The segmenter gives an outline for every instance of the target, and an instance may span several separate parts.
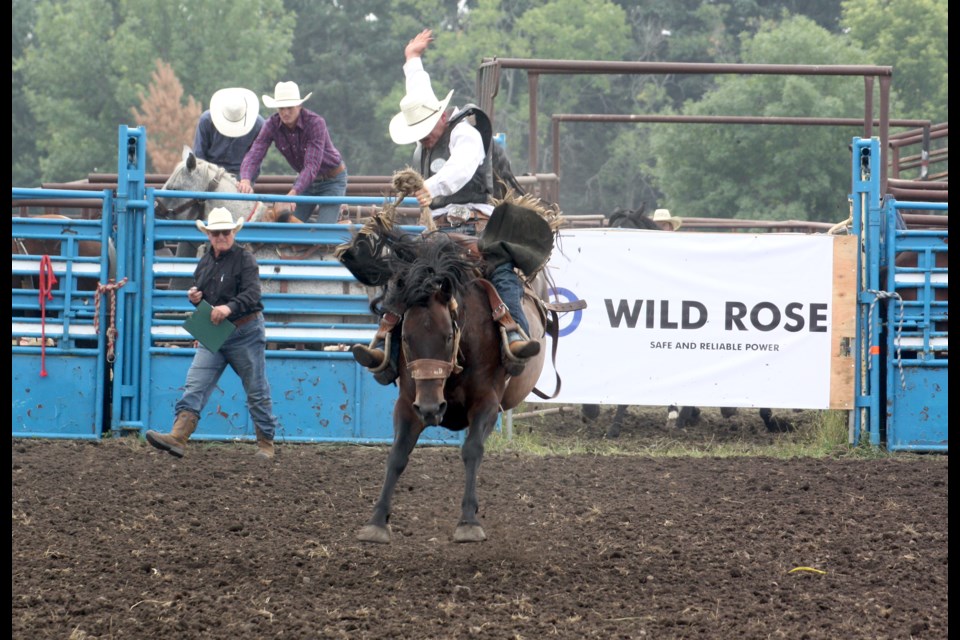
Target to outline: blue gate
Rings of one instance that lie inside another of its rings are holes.
[[[944,452],[948,451],[948,337],[947,333],[948,301],[947,230],[907,230],[902,223],[901,211],[947,212],[947,203],[897,202],[893,197],[880,198],[880,173],[883,166],[878,141],[855,138],[853,146],[853,222],[861,237],[859,302],[858,351],[862,365],[857,372],[858,395],[855,414],[855,441],[865,432],[873,445],[885,444],[889,450]]]
[[[13,435],[51,438],[98,439],[103,433],[109,385],[107,355],[107,298],[97,293],[97,284],[108,282],[109,216],[100,220],[12,218],[12,417]],[[43,196],[40,189],[14,189],[14,196],[26,199]],[[60,192],[63,198],[91,198],[90,192]],[[104,212],[109,211],[111,196],[107,191],[102,195]]]
[[[14,340],[26,343],[14,346],[13,437],[100,437],[104,432],[141,434],[149,427],[167,432],[195,348],[182,323],[192,309],[183,292],[169,289],[172,278],[191,275],[197,261],[154,254],[156,244],[204,240],[192,222],[156,221],[153,209],[156,194],[206,199],[203,193],[163,192],[145,187],[145,130],[120,126],[117,193],[104,192],[101,221],[14,219],[14,238],[63,237],[62,255],[51,260],[60,288],[52,292],[45,319],[27,317],[36,310],[40,289],[27,281],[38,274],[43,254],[14,255],[14,276],[24,276],[14,283]],[[279,421],[278,442],[393,442],[392,413],[397,387],[379,385],[351,356],[349,345],[371,341],[377,321],[370,313],[368,292],[326,251],[306,260],[283,255],[258,259],[263,285],[267,340],[267,372]],[[255,440],[239,378],[228,368],[201,416],[194,438],[201,440]],[[349,225],[247,223],[241,241],[249,245],[333,247],[350,237]],[[108,279],[107,247],[99,258],[80,257],[75,239],[102,240],[111,236],[116,245],[116,280],[123,287],[104,289]],[[75,281],[82,274],[91,274],[116,304],[96,304],[93,294],[80,296]],[[433,426],[425,430],[420,441],[425,444],[460,444],[464,434]],[[14,197],[65,197],[66,191],[14,189]],[[29,343],[43,332],[55,342],[53,347]],[[377,198],[342,198],[350,204],[381,204]],[[285,199],[237,194],[236,199]],[[327,199],[303,197],[295,201],[319,202]],[[49,375],[39,375],[41,357]],[[75,197],[91,198],[85,190]]]

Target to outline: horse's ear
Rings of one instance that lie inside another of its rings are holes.
[[[451,278],[443,278],[441,284],[439,291],[439,296],[444,304],[450,305],[454,298],[454,284]]]
[[[182,150],[182,154],[181,158],[184,163],[185,161],[186,168],[190,171],[196,170],[196,157],[192,150],[189,146],[184,145]]]

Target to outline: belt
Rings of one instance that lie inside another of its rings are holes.
[[[323,174],[318,174],[316,179],[323,180],[327,180],[331,179],[335,177],[341,173],[346,169],[345,165],[342,161],[338,166]]]
[[[489,217],[474,210],[471,210],[468,218],[460,220],[459,217],[456,223],[451,222],[445,213],[434,218],[434,222],[437,228],[458,228],[462,226],[475,225],[479,222],[486,222]]]
[[[231,322],[238,327],[243,325],[260,316],[260,311],[255,313],[249,314]]]

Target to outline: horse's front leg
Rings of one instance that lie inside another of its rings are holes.
[[[400,476],[408,465],[409,457],[423,429],[419,422],[395,408],[394,423],[395,437],[388,456],[385,478],[378,500],[375,505],[372,516],[366,525],[362,527],[358,534],[358,540],[365,542],[390,543],[390,533],[388,524],[391,508],[392,496]]]
[[[461,505],[461,516],[453,537],[455,542],[481,542],[487,538],[477,516],[479,505],[477,494],[477,481],[479,469],[483,457],[485,440],[493,428],[497,417],[498,407],[496,403],[491,406],[475,412],[470,417],[470,425],[467,436],[461,450],[461,455],[465,469],[465,487]]]

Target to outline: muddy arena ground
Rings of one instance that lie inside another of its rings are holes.
[[[902,455],[855,459],[841,453],[825,459],[778,459],[771,457],[650,457],[649,452],[677,438],[691,449],[725,441],[768,445],[791,434],[767,434],[755,413],[744,412],[728,421],[708,409],[697,427],[674,433],[664,428],[662,411],[631,411],[620,440],[623,456],[488,453],[480,470],[479,492],[486,543],[453,544],[464,472],[457,448],[417,448],[397,488],[390,545],[359,544],[354,536],[369,516],[383,477],[387,447],[279,444],[275,464],[257,464],[252,444],[191,443],[182,461],[130,437],[96,442],[12,440],[12,637],[16,639],[343,638],[413,639],[674,638],[907,639],[948,637],[948,456]],[[515,431],[596,444],[603,440],[605,414],[592,424],[573,414],[517,421]]]

